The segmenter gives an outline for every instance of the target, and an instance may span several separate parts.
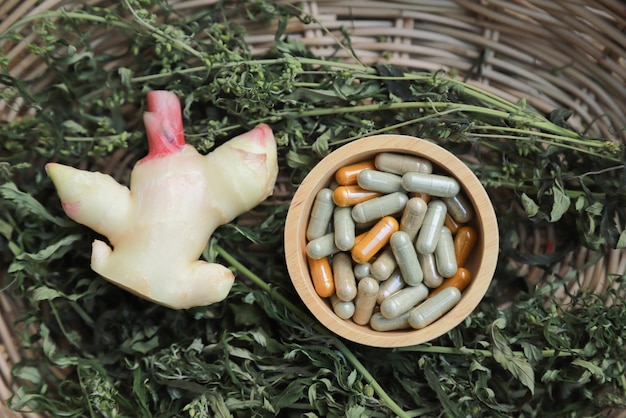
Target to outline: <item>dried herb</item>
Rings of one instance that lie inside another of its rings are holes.
[[[313,21],[291,6],[262,1],[220,2],[185,17],[164,2],[127,0],[107,8],[84,5],[75,9],[34,15],[14,24],[0,39],[3,44],[21,40],[24,24],[36,35],[28,50],[45,64],[46,86],[10,75],[8,59],[0,55],[1,98],[10,104],[23,99],[22,117],[0,123],[0,259],[7,267],[5,291],[27,302],[18,329],[36,328],[24,333],[23,348],[36,354],[14,367],[15,380],[21,383],[10,403],[17,409],[27,406],[57,416],[426,416],[595,416],[609,408],[626,407],[625,351],[626,309],[616,288],[602,296],[580,291],[565,310],[556,306],[545,286],[528,286],[507,260],[546,267],[546,276],[565,253],[538,255],[517,253],[512,244],[514,226],[527,222],[530,229],[551,225],[563,232],[562,247],[568,249],[580,245],[599,250],[626,246],[623,146],[610,138],[591,138],[568,127],[566,108],[542,115],[524,103],[511,103],[441,73],[417,73],[389,65],[366,66],[323,60],[283,33],[289,18]],[[465,159],[492,196],[501,229],[501,263],[484,303],[461,326],[428,344],[392,350],[365,347],[340,340],[316,323],[296,296],[285,269],[281,233],[293,189],[313,165],[332,150],[358,137],[387,132],[408,134],[433,140]],[[125,182],[129,166],[146,152],[140,116],[146,91],[155,88],[174,90],[183,98],[187,141],[204,151],[259,122],[270,122],[280,143],[280,166],[292,185],[255,210],[252,216],[218,229],[203,257],[222,260],[236,269],[240,277],[226,303],[180,312],[149,304],[107,283],[88,269],[91,231],[65,220],[42,166],[52,160],[104,170]],[[277,21],[274,47],[262,55],[253,55],[245,42],[246,24]],[[125,48],[110,50],[91,40],[98,36]],[[352,54],[349,36],[337,40],[337,48]],[[525,220],[512,208],[523,207]]]

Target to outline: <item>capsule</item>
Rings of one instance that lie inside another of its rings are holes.
[[[470,226],[462,226],[457,232],[454,239],[454,249],[456,257],[457,263],[460,266],[464,266],[466,262],[478,239],[478,234],[475,229]]]
[[[334,233],[335,246],[342,251],[349,251],[354,246],[355,240],[355,224],[351,214],[351,207],[337,207],[334,211],[333,219]]]
[[[427,204],[429,203],[432,197],[432,196],[426,193],[412,192],[408,194],[410,198],[421,198]]]
[[[335,174],[335,180],[337,184],[342,186],[349,185],[353,185],[357,184],[358,175],[362,170],[367,169],[375,169],[374,160],[368,161],[352,164],[342,167],[337,170]]]
[[[451,177],[434,174],[429,174],[414,172],[410,172],[403,175],[402,180],[402,185],[404,189],[410,192],[418,192],[427,193],[433,196],[440,197],[451,197],[459,193],[460,190],[460,186],[457,180]]]
[[[306,236],[309,241],[320,237],[326,234],[332,217],[334,208],[333,197],[333,191],[328,188],[322,188],[317,194],[313,204],[307,229]]]
[[[379,281],[383,281],[388,279],[396,268],[397,264],[395,257],[391,248],[387,247],[379,253],[376,259],[371,265],[371,276],[375,279]]]
[[[407,194],[400,192],[396,192],[388,194],[363,202],[356,204],[352,209],[352,216],[356,223],[364,223],[400,212],[405,206],[408,200]]]
[[[355,311],[355,307],[353,301],[343,301],[339,299],[335,294],[331,298],[331,305],[335,313],[339,318],[344,319],[350,319],[353,315]]]
[[[326,257],[330,255],[334,254],[340,251],[335,244],[335,236],[332,232],[308,242],[306,248],[307,255],[313,258],[319,258]]]
[[[380,313],[387,318],[394,318],[409,311],[427,298],[429,291],[427,287],[422,284],[415,286],[408,286],[398,291],[384,300],[380,305]]]
[[[369,263],[358,263],[354,265],[353,271],[356,279],[359,280],[365,277],[370,277],[372,276],[371,271],[371,264]]]
[[[438,271],[444,278],[448,278],[454,275],[458,268],[453,238],[450,230],[445,225],[441,229],[441,234],[434,252]]]
[[[370,320],[370,327],[376,331],[383,332],[406,329],[410,327],[408,320],[409,312],[404,313],[404,314],[394,318],[390,319],[386,318],[379,312],[373,314]]]
[[[400,230],[406,232],[413,241],[415,239],[424,219],[427,208],[427,203],[422,199],[418,197],[413,197],[408,200],[402,215],[400,222]]]
[[[364,325],[368,323],[373,313],[379,288],[378,282],[374,279],[370,277],[366,277],[359,282],[358,287],[357,295],[354,302],[355,306],[355,311],[352,320],[359,325]]]
[[[441,229],[445,221],[445,217],[447,210],[446,205],[440,200],[433,200],[428,204],[428,208],[426,212],[425,217],[417,237],[416,246],[417,251],[422,254],[433,253],[439,239]]]
[[[390,246],[395,257],[403,278],[408,285],[415,286],[421,283],[423,279],[423,272],[418,260],[416,251],[412,241],[408,234],[402,231],[398,231],[391,236],[390,241]]]
[[[474,216],[474,211],[471,204],[467,200],[463,193],[459,193],[454,196],[442,198],[447,207],[447,210],[451,217],[459,223],[462,224],[469,222]]]
[[[335,292],[334,281],[332,271],[328,257],[316,259],[309,257],[307,257],[310,272],[314,288],[316,292],[320,297],[324,298],[332,296]]]
[[[456,287],[461,292],[468,286],[471,281],[472,277],[471,272],[467,269],[461,266],[457,271],[455,275],[449,278],[444,280],[440,286],[432,290],[428,297],[430,298],[434,296],[440,292],[447,287]]]
[[[447,287],[439,292],[438,294],[426,300],[411,310],[409,314],[409,322],[410,326],[416,329],[421,329],[431,324],[440,318],[457,304],[461,298],[461,292],[455,287]]]
[[[458,230],[462,225],[455,220],[449,213],[446,213],[444,224],[446,226],[450,229],[453,234],[456,234]]]
[[[366,169],[358,173],[358,185],[367,190],[375,191],[386,194],[395,192],[402,191],[402,177],[391,173],[376,170]]]
[[[333,201],[335,205],[342,207],[353,206],[359,203],[361,203],[383,195],[377,192],[366,190],[357,185],[347,185],[345,186],[338,186],[333,193]]]
[[[352,267],[352,262],[350,257],[347,253],[341,252],[333,256],[332,265],[335,288],[335,293],[340,300],[345,301],[351,301],[356,297],[357,289],[356,279]]]
[[[351,252],[353,260],[358,263],[364,263],[369,262],[372,257],[388,243],[392,234],[398,230],[399,225],[396,219],[390,216],[386,216],[381,219],[360,239],[356,239],[357,241]]]
[[[385,171],[391,173],[402,175],[408,172],[412,172],[431,173],[433,169],[432,164],[429,160],[415,156],[410,155],[382,152],[375,157],[375,165],[378,170]]]
[[[431,288],[436,288],[441,285],[445,278],[438,272],[435,257],[433,253],[424,254],[418,253],[418,259],[422,268],[423,274],[423,282],[427,287]]]
[[[402,277],[399,269],[396,269],[387,280],[379,283],[379,291],[377,297],[377,303],[380,304],[388,297],[395,293],[406,286],[406,283]]]

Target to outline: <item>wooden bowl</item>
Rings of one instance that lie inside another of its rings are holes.
[[[433,143],[414,137],[398,135],[377,135],[354,141],[334,151],[313,168],[300,185],[294,196],[286,219],[285,234],[285,247],[287,267],[294,286],[302,300],[311,312],[327,329],[344,338],[365,345],[377,347],[397,347],[421,344],[440,336],[454,328],[472,313],[483,297],[492,279],[497,260],[499,247],[498,226],[493,207],[485,190],[472,171],[460,160],[448,151]],[[307,263],[306,250],[306,231],[312,206],[317,193],[320,189],[329,185],[337,169],[343,166],[370,159],[380,152],[394,152],[414,155],[430,160],[433,164],[434,171],[456,178],[474,209],[475,215],[472,223],[478,232],[479,238],[465,266],[472,274],[472,282],[464,289],[460,302],[445,315],[427,327],[417,330],[412,329],[384,332],[375,331],[368,326],[358,325],[350,320],[340,319],[331,308],[329,300],[318,296],[313,286]]]

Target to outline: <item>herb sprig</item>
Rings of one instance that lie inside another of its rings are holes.
[[[509,258],[545,267],[547,277],[563,252],[551,256],[516,254],[511,233],[521,223],[528,228],[552,226],[560,231],[559,245],[569,248],[582,245],[598,250],[625,246],[624,147],[614,138],[592,138],[567,126],[564,109],[543,116],[525,103],[511,103],[443,73],[418,73],[385,64],[372,66],[320,59],[283,32],[289,19],[314,20],[294,8],[264,1],[220,2],[185,16],[163,1],[126,1],[103,9],[88,5],[24,18],[0,36],[3,43],[21,42],[26,24],[34,31],[28,53],[40,58],[43,72],[30,80],[12,74],[7,57],[0,59],[3,101],[22,104],[14,120],[0,123],[0,259],[7,267],[5,290],[26,303],[20,322],[22,332],[23,349],[37,354],[14,367],[17,388],[11,403],[16,409],[27,406],[59,416],[422,416],[591,416],[626,404],[624,371],[626,314],[619,286],[600,296],[582,290],[565,308],[558,305],[545,286],[532,287],[510,266]],[[285,270],[281,236],[290,195],[312,166],[334,149],[358,137],[387,132],[413,135],[433,140],[459,155],[472,167],[493,199],[501,229],[502,259],[490,291],[478,310],[456,329],[428,344],[392,350],[369,348],[342,341],[317,324],[298,300]],[[222,259],[238,272],[238,281],[226,303],[183,312],[171,311],[140,300],[108,284],[88,269],[91,231],[65,220],[42,166],[50,160],[102,170],[126,182],[129,168],[146,151],[140,117],[146,91],[155,88],[174,90],[183,99],[187,140],[204,151],[257,123],[270,122],[279,141],[283,189],[246,219],[219,229],[205,251],[206,260]],[[261,56],[253,55],[246,42],[246,26],[277,21],[274,44]],[[350,53],[349,37],[337,42],[337,48]],[[524,208],[526,220],[513,208],[512,201]]]

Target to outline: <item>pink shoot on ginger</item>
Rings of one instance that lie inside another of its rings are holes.
[[[130,188],[121,185],[111,177],[101,173],[85,171],[54,163],[46,164],[46,170],[56,188],[67,216],[105,236],[109,241],[95,240],[92,247],[91,268],[106,279],[139,296],[174,309],[183,309],[215,303],[226,298],[234,281],[234,274],[225,266],[200,260],[200,256],[215,229],[256,206],[272,194],[278,171],[276,143],[270,126],[260,125],[246,133],[230,140],[204,156],[185,143],[180,103],[175,94],[165,91],[153,91],[148,94],[144,117],[150,152],[135,165],[131,174]]]

